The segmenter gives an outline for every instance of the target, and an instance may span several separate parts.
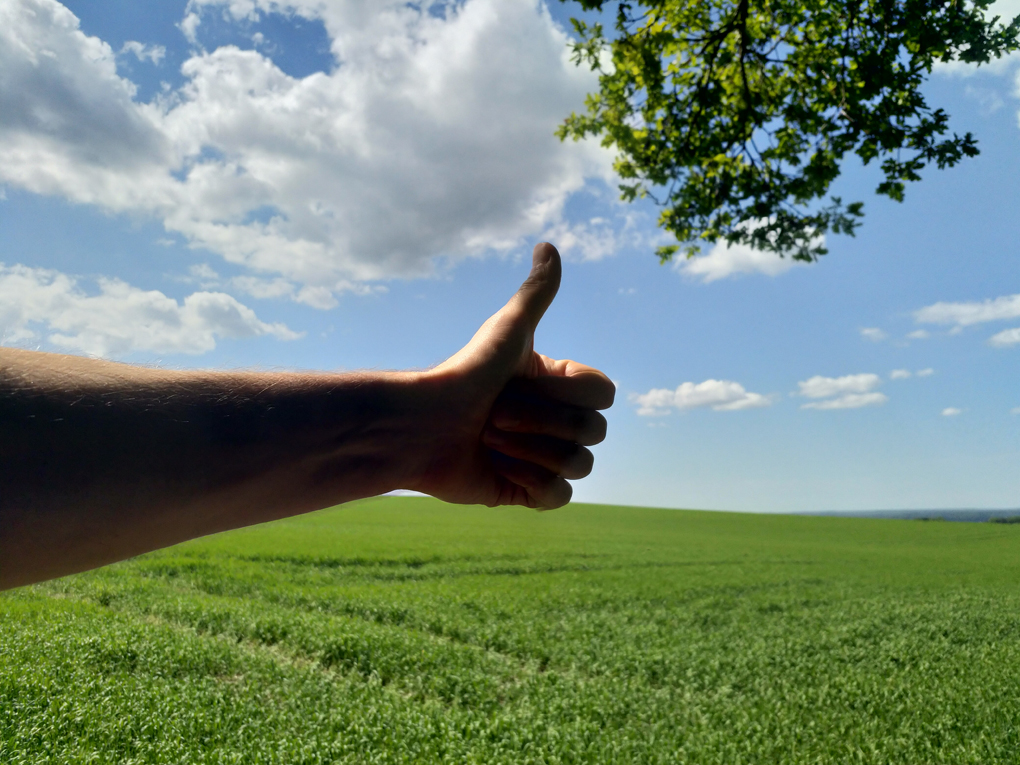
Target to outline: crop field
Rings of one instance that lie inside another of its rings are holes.
[[[1020,525],[752,515],[580,505],[551,512],[450,506],[422,498],[380,498],[185,544],[98,571],[0,595],[0,762],[5,763],[660,763],[1020,763]]]

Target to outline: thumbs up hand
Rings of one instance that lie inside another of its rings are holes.
[[[616,388],[604,373],[575,361],[551,359],[534,351],[534,331],[558,291],[561,274],[560,256],[553,246],[543,242],[535,247],[531,274],[505,306],[484,323],[469,343],[449,360],[426,373],[424,383],[435,391],[437,418],[423,446],[430,455],[404,486],[453,502],[552,508],[567,504],[573,491],[566,479],[583,478],[591,472],[594,455],[586,448],[604,439],[607,421],[597,410],[612,406]]]
[[[483,325],[469,343],[445,363],[424,372],[307,373],[225,372],[163,370],[0,347],[0,432],[7,438],[0,455],[0,590],[81,571],[199,536],[294,515],[398,489],[415,489],[452,502],[554,508],[569,502],[572,491],[566,480],[586,477],[594,459],[587,447],[603,440],[607,422],[597,410],[611,406],[616,389],[604,373],[573,361],[551,359],[534,351],[534,331],[557,292],[561,274],[559,255],[550,244],[537,245],[531,275],[506,305]]]

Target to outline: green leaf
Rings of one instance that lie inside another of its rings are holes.
[[[1020,15],[1006,26],[987,14],[991,0],[636,0],[616,3],[616,35],[608,40],[601,25],[575,20],[574,61],[599,73],[599,91],[588,96],[585,115],[571,114],[556,133],[562,140],[598,136],[618,153],[615,169],[626,182],[619,187],[626,202],[648,195],[661,204],[660,225],[682,244],[656,250],[663,263],[679,251],[696,252],[701,241],[739,243],[811,261],[825,253],[824,234],[853,234],[863,215],[862,203],[823,202],[849,153],[868,163],[877,159],[884,177],[875,192],[902,202],[907,182],[917,182],[928,163],[942,169],[979,153],[974,136],[949,133],[949,115],[929,105],[920,91],[935,62],[960,61],[982,64],[1020,48]],[[604,10],[605,0],[577,0],[584,10]]]

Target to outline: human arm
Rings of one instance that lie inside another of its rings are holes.
[[[592,466],[588,446],[604,437],[605,419],[594,410],[611,406],[614,386],[602,373],[574,362],[551,360],[533,351],[534,329],[559,287],[559,256],[551,245],[537,246],[532,274],[512,300],[482,326],[470,343],[443,364],[422,372],[300,373],[197,372],[160,370],[59,355],[0,348],[0,590],[91,568],[202,535],[285,517],[400,488],[422,491],[452,502],[557,507],[570,499],[568,478],[584,477]]]

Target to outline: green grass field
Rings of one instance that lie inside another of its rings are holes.
[[[525,510],[451,507],[428,499],[383,498],[186,544],[95,572],[0,595],[0,763],[701,763],[1020,763],[1020,526],[732,514],[581,505],[541,514]]]

